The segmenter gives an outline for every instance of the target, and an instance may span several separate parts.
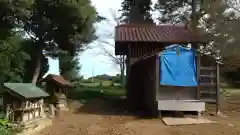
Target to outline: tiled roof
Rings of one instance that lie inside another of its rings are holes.
[[[49,74],[50,75],[46,75],[48,76],[44,78],[45,81],[52,80],[62,85],[67,86],[71,86],[72,88],[73,84],[72,83],[64,79],[61,75],[57,75]]]
[[[122,24],[124,25],[117,26],[115,30],[115,42],[150,42],[169,43],[183,43],[198,42],[202,42],[198,36],[192,32],[183,24],[176,25],[170,24],[161,25],[147,24]]]
[[[46,97],[50,95],[35,85],[31,83],[4,83],[4,86],[10,90],[11,90],[11,92],[17,93],[19,95],[25,98],[35,98]]]

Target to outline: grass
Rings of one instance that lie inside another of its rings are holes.
[[[82,87],[90,87],[94,88],[99,87],[110,87],[114,85],[115,86],[119,86],[120,88],[121,84],[119,83],[115,83],[111,81],[95,81],[94,83],[90,82],[79,82],[78,85]]]
[[[82,88],[78,88],[70,92],[69,92],[68,96],[69,98],[74,100],[78,100],[82,103],[85,103],[92,99],[97,98],[105,99],[114,98],[118,98],[122,96],[125,96],[125,90],[119,88],[113,87],[98,87],[94,88],[88,87],[84,87]]]
[[[235,88],[231,88],[227,87],[228,88],[221,88],[221,92],[223,95],[228,97],[229,96],[236,95],[240,95],[240,89]]]

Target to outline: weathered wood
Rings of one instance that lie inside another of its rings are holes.
[[[54,117],[55,115],[55,109],[53,104],[49,104],[49,108],[51,117]]]
[[[201,94],[207,94],[216,95],[216,92],[214,91],[205,91],[201,90],[200,93]]]
[[[216,71],[216,68],[214,67],[202,67],[201,65],[200,70],[205,70]]]
[[[220,80],[219,71],[220,73],[219,68],[219,64],[217,61],[216,66],[216,77],[217,75],[216,79],[217,85],[216,83],[217,87],[216,85],[217,89],[216,87],[216,94],[217,92],[216,97],[216,114],[219,114],[220,112]],[[219,52],[217,52],[217,57],[219,57]]]
[[[201,78],[216,78],[216,76],[214,75],[200,75]]]
[[[202,98],[199,100],[207,103],[214,103],[215,105],[216,101],[215,99],[204,98]]]
[[[216,85],[216,83],[200,83],[200,87],[215,87]]]
[[[205,103],[200,101],[194,100],[159,100],[158,103],[158,110],[169,111],[195,111],[200,112],[205,111]]]
[[[10,104],[7,104],[6,108],[6,112],[5,119],[9,120],[11,111],[10,108]]]
[[[197,54],[196,61],[197,59],[197,80],[199,84],[198,85],[196,89],[196,99],[199,100],[200,98],[200,65],[201,67],[200,62],[200,57],[201,59],[200,54]]]
[[[155,73],[156,71],[155,76],[155,101],[156,99],[155,103],[157,104],[158,107],[158,101],[157,103],[159,92],[159,90],[160,86],[159,88],[160,82],[160,61],[158,53],[156,56],[156,64]],[[158,111],[158,117],[161,117],[161,111]]]
[[[200,76],[200,100],[208,103],[212,103],[216,104],[216,94],[217,84],[216,77],[217,79],[216,70],[216,61],[212,58],[209,56],[205,56],[204,54],[201,59]]]

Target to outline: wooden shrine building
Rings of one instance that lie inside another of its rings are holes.
[[[60,109],[61,110],[66,110],[67,108],[67,94],[68,92],[74,85],[70,82],[64,79],[61,75],[57,75],[49,74],[43,80],[45,83],[46,81],[46,90],[50,95],[50,97],[48,101],[52,104],[54,104],[56,108]]]
[[[37,118],[41,118],[45,117],[43,106],[44,99],[50,95],[35,85],[31,83],[4,83],[3,92],[3,105],[6,111],[6,118],[14,122],[22,123],[37,119]]]
[[[196,52],[197,55],[193,58],[196,62],[196,80],[199,85],[192,87],[164,85],[160,85],[160,81],[166,76],[162,76],[161,65],[162,61],[160,59],[161,53],[165,51],[165,47],[175,44],[186,47],[190,44],[194,50],[198,49],[200,45],[205,46],[206,42],[203,40],[196,34],[191,31],[187,25],[176,25],[168,24],[164,25],[144,24],[125,24],[115,27],[115,55],[127,55],[127,98],[130,109],[134,110],[138,109],[145,110],[149,115],[158,116],[158,112],[166,110],[183,111],[195,111],[200,112],[205,110],[205,102],[211,102],[219,105],[219,79],[218,75],[219,70],[216,61],[209,56],[200,56],[198,52]]]

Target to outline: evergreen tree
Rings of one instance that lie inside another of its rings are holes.
[[[151,0],[124,0],[121,5],[122,9],[119,11],[123,11],[122,12],[121,20],[125,23],[153,23],[152,17],[150,13],[151,9]]]
[[[79,1],[73,0],[72,1],[66,0],[58,0],[60,1],[52,0],[35,0],[32,6],[29,10],[30,14],[26,20],[23,20],[25,30],[29,35],[34,42],[36,46],[36,60],[35,69],[32,80],[33,83],[36,83],[39,77],[41,69],[41,58],[45,56],[43,56],[43,51],[48,54],[48,56],[56,57],[63,51],[67,51],[70,56],[74,57],[77,51],[81,51],[83,48],[83,44],[89,43],[96,38],[94,33],[95,31],[93,25],[98,19],[97,14],[95,8],[91,4],[89,0],[83,0]],[[61,64],[62,62],[60,62],[60,69],[61,73],[66,70],[63,69],[66,64]],[[62,57],[58,58],[61,61]]]

